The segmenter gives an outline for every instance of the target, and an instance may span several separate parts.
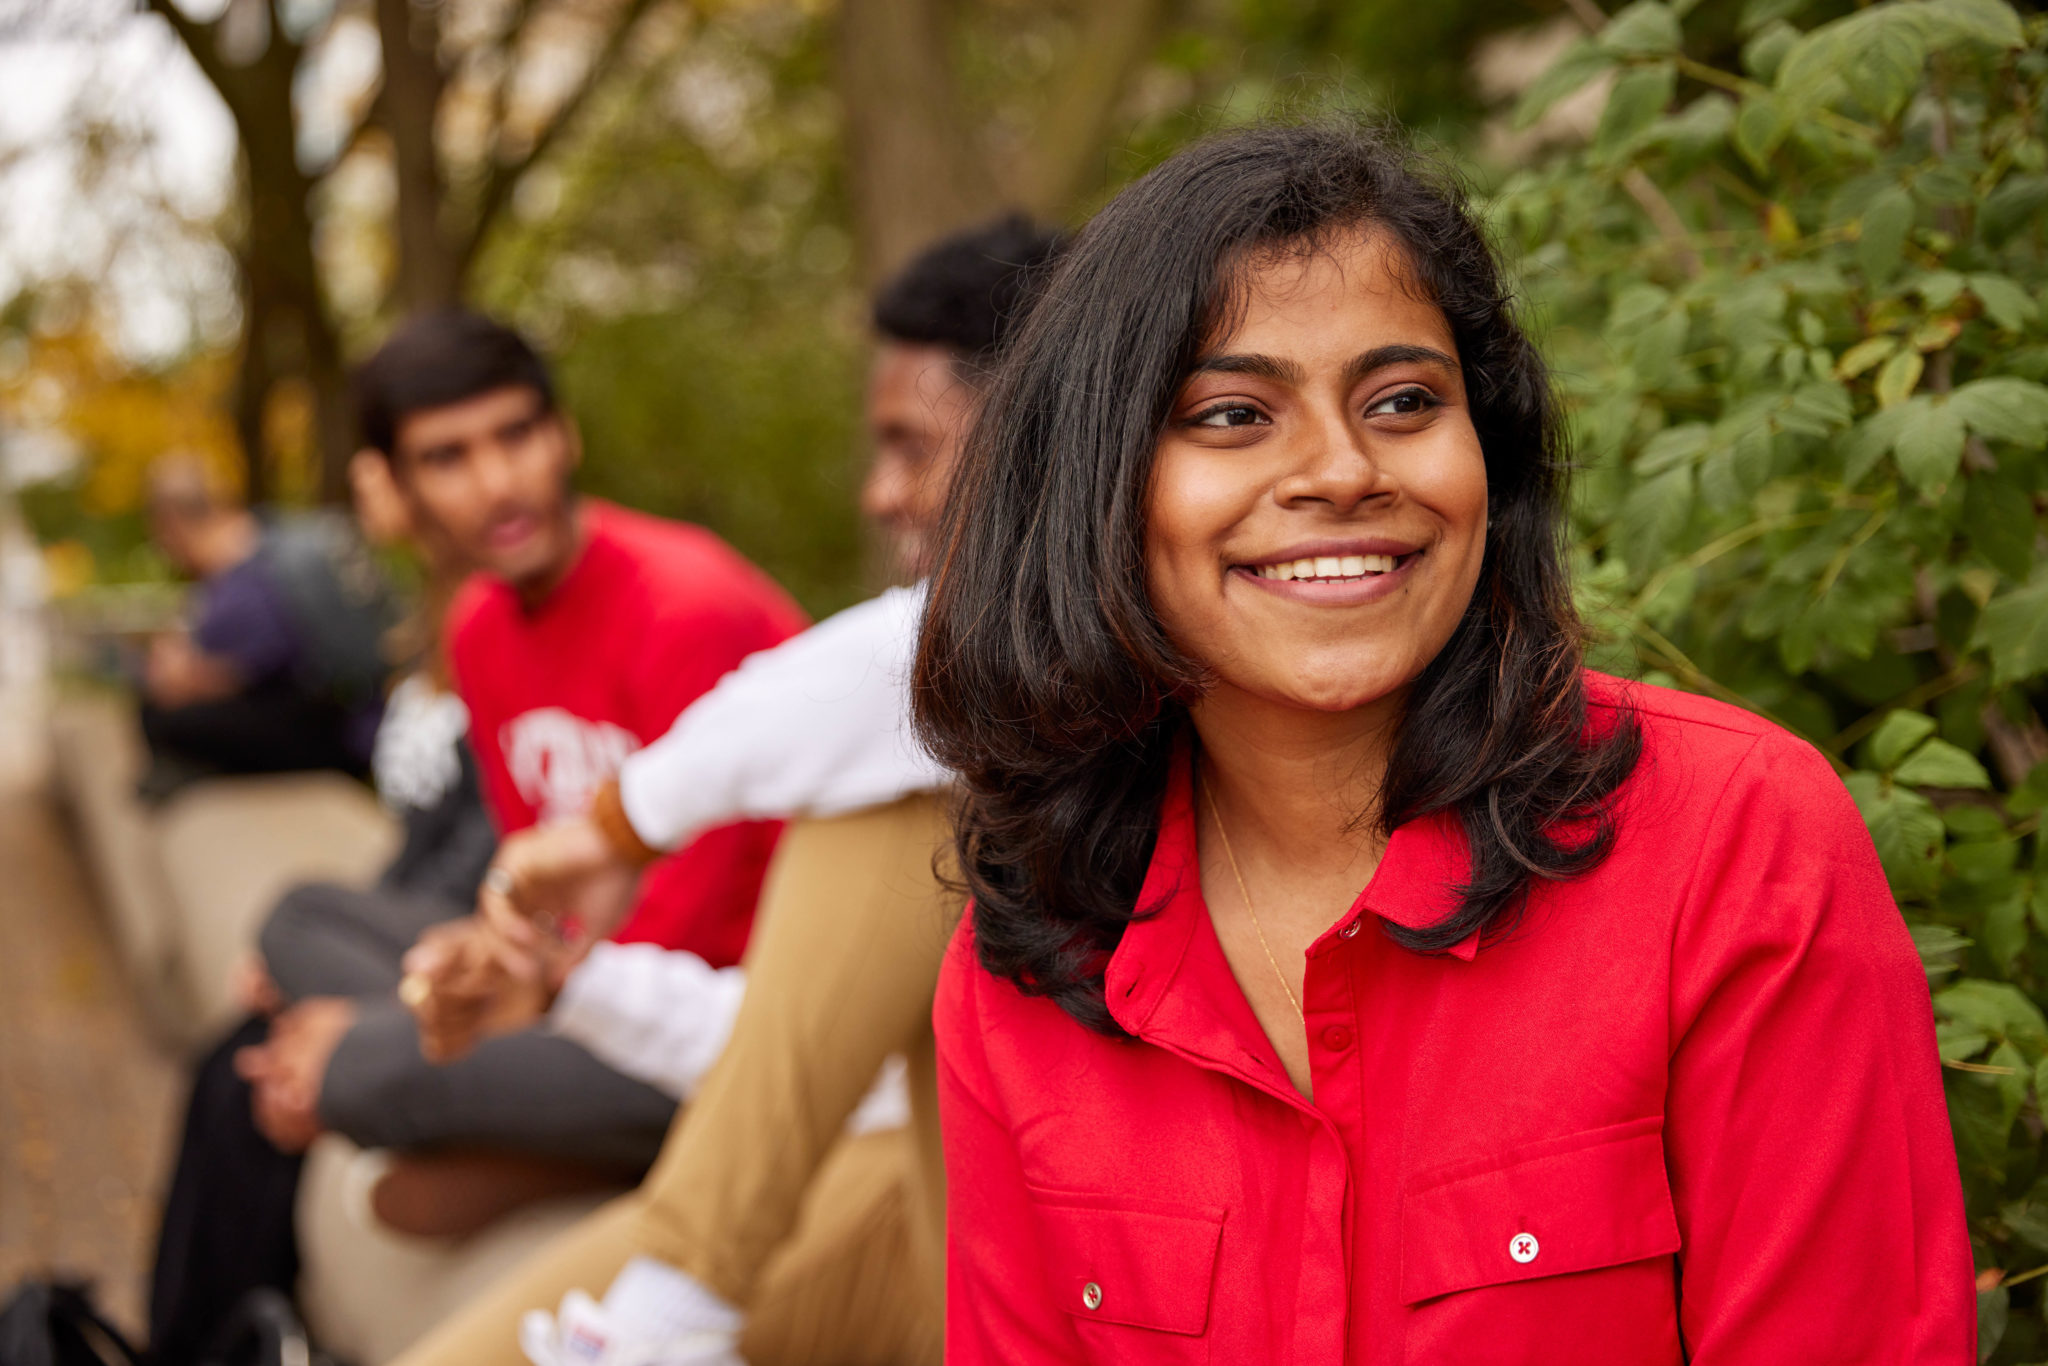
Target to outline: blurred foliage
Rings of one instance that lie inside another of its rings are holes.
[[[1982,1294],[1986,1360],[2008,1362],[2048,1357],[2040,1267],[2048,1266],[2048,1168],[2042,1144],[2048,1053],[2048,846],[2039,829],[2048,789],[2041,707],[2048,698],[2048,565],[2040,555],[2048,438],[2048,142],[2048,25],[1992,0],[1889,0],[1804,29],[1801,0],[1749,0],[1738,66],[1715,66],[1690,55],[1679,8],[1644,0],[1568,51],[1525,97],[1522,119],[1595,77],[1614,83],[1592,142],[1506,180],[1492,206],[1502,231],[1524,251],[1526,286],[1569,400],[1586,469],[1577,510],[1585,596],[1611,635],[1609,662],[1736,702],[1800,732],[1834,758],[1865,817],[1933,981],[1949,1098],[1980,1268],[2007,1280]]]
[[[529,175],[478,270],[477,299],[535,331],[558,357],[567,399],[586,432],[585,488],[652,510],[705,522],[767,567],[818,614],[851,603],[875,586],[853,498],[864,456],[858,415],[867,323],[832,73],[830,15],[810,7],[737,7],[699,19],[674,59],[603,101],[573,151]],[[1554,3],[1447,0],[1424,19],[1323,0],[1212,0],[1185,6],[1127,92],[1101,182],[1074,216],[1206,129],[1256,117],[1282,103],[1384,108],[1450,136],[1477,123],[1486,107],[1470,76],[1471,54],[1488,35],[1555,15]],[[958,7],[956,74],[986,126],[990,159],[1010,155],[1075,19],[1064,5],[1005,0]]]

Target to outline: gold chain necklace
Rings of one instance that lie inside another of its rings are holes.
[[[1224,849],[1225,854],[1261,947],[1292,1008],[1305,1029],[1305,1014],[1286,975],[1281,969],[1263,931],[1262,925],[1255,909],[1211,789],[1204,781],[1201,786]]]

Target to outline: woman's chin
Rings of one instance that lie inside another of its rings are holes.
[[[1269,705],[1310,713],[1339,714],[1385,707],[1405,689],[1413,676],[1405,671],[1338,667],[1307,670],[1254,680],[1224,680],[1236,690]]]

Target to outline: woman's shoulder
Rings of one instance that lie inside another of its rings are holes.
[[[1655,791],[1677,784],[1690,792],[1716,788],[1722,798],[1754,788],[1757,799],[1795,811],[1817,800],[1849,802],[1832,762],[1813,744],[1771,720],[1736,705],[1705,696],[1587,670],[1586,678],[1591,728],[1600,732],[1631,719],[1642,735],[1643,755],[1633,785]]]

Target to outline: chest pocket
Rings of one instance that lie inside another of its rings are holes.
[[[1075,1329],[1094,1361],[1142,1360],[1180,1364],[1207,1361],[1205,1333],[1225,1213],[1224,1209],[1131,1198],[1033,1190],[1031,1194],[1048,1276],[1048,1290],[1057,1306],[1073,1317]]]
[[[1420,1176],[1403,1195],[1400,1294],[1408,1306],[1458,1291],[1618,1266],[1677,1253],[1680,1241],[1664,1165],[1660,1118],[1653,1117],[1566,1136],[1525,1150],[1512,1163],[1474,1168],[1474,1163]]]

